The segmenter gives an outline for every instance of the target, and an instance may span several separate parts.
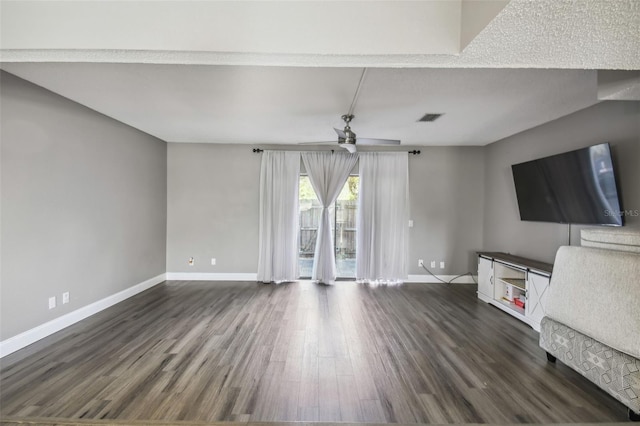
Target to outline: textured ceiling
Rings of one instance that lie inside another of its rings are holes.
[[[189,1],[1,1],[0,68],[17,75],[164,140],[180,142],[291,143],[331,140],[336,136],[330,127],[342,127],[339,117],[348,110],[363,67],[369,67],[356,108],[353,129],[362,137],[401,139],[405,145],[483,145],[592,105],[602,99],[638,99],[638,79],[608,73],[598,88],[597,70],[640,70],[640,0],[466,0],[294,2],[278,1],[193,2]],[[445,114],[435,123],[415,123],[420,116],[432,112]]]
[[[486,67],[498,66],[548,68],[621,69],[640,69],[640,1],[596,0],[517,0],[510,2],[460,56],[459,67],[464,65]]]

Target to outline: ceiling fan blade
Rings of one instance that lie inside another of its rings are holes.
[[[336,128],[334,128],[334,129],[340,138],[344,139],[348,138],[347,137],[344,131]]]
[[[350,153],[354,153],[357,151],[356,146],[355,144],[351,144],[343,143],[339,145],[344,148]]]
[[[364,138],[358,138],[356,142],[357,144],[362,145],[400,145],[401,141],[399,140],[380,139]]]

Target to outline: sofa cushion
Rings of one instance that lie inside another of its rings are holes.
[[[557,253],[550,285],[547,312],[549,317],[622,352],[640,358],[640,254],[585,247],[564,247],[560,248]]]
[[[613,250],[634,252],[635,253],[640,253],[640,230],[636,229],[620,228],[587,228],[581,230],[581,245],[584,247],[594,247]]]

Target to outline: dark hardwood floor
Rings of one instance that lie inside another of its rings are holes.
[[[549,364],[537,343],[538,334],[527,326],[475,298],[475,285],[406,284],[399,287],[370,287],[346,281],[327,287],[306,282],[287,284],[168,282],[134,297],[23,350],[2,359],[0,366],[0,413],[6,417],[220,421],[299,421],[409,423],[540,423],[625,421],[627,409],[562,363]]]

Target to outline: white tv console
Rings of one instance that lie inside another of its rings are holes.
[[[546,308],[546,303],[553,265],[521,257],[499,252],[478,252],[478,290],[477,294],[479,299],[496,307],[529,325],[537,331],[540,331],[540,322],[545,314]]]

